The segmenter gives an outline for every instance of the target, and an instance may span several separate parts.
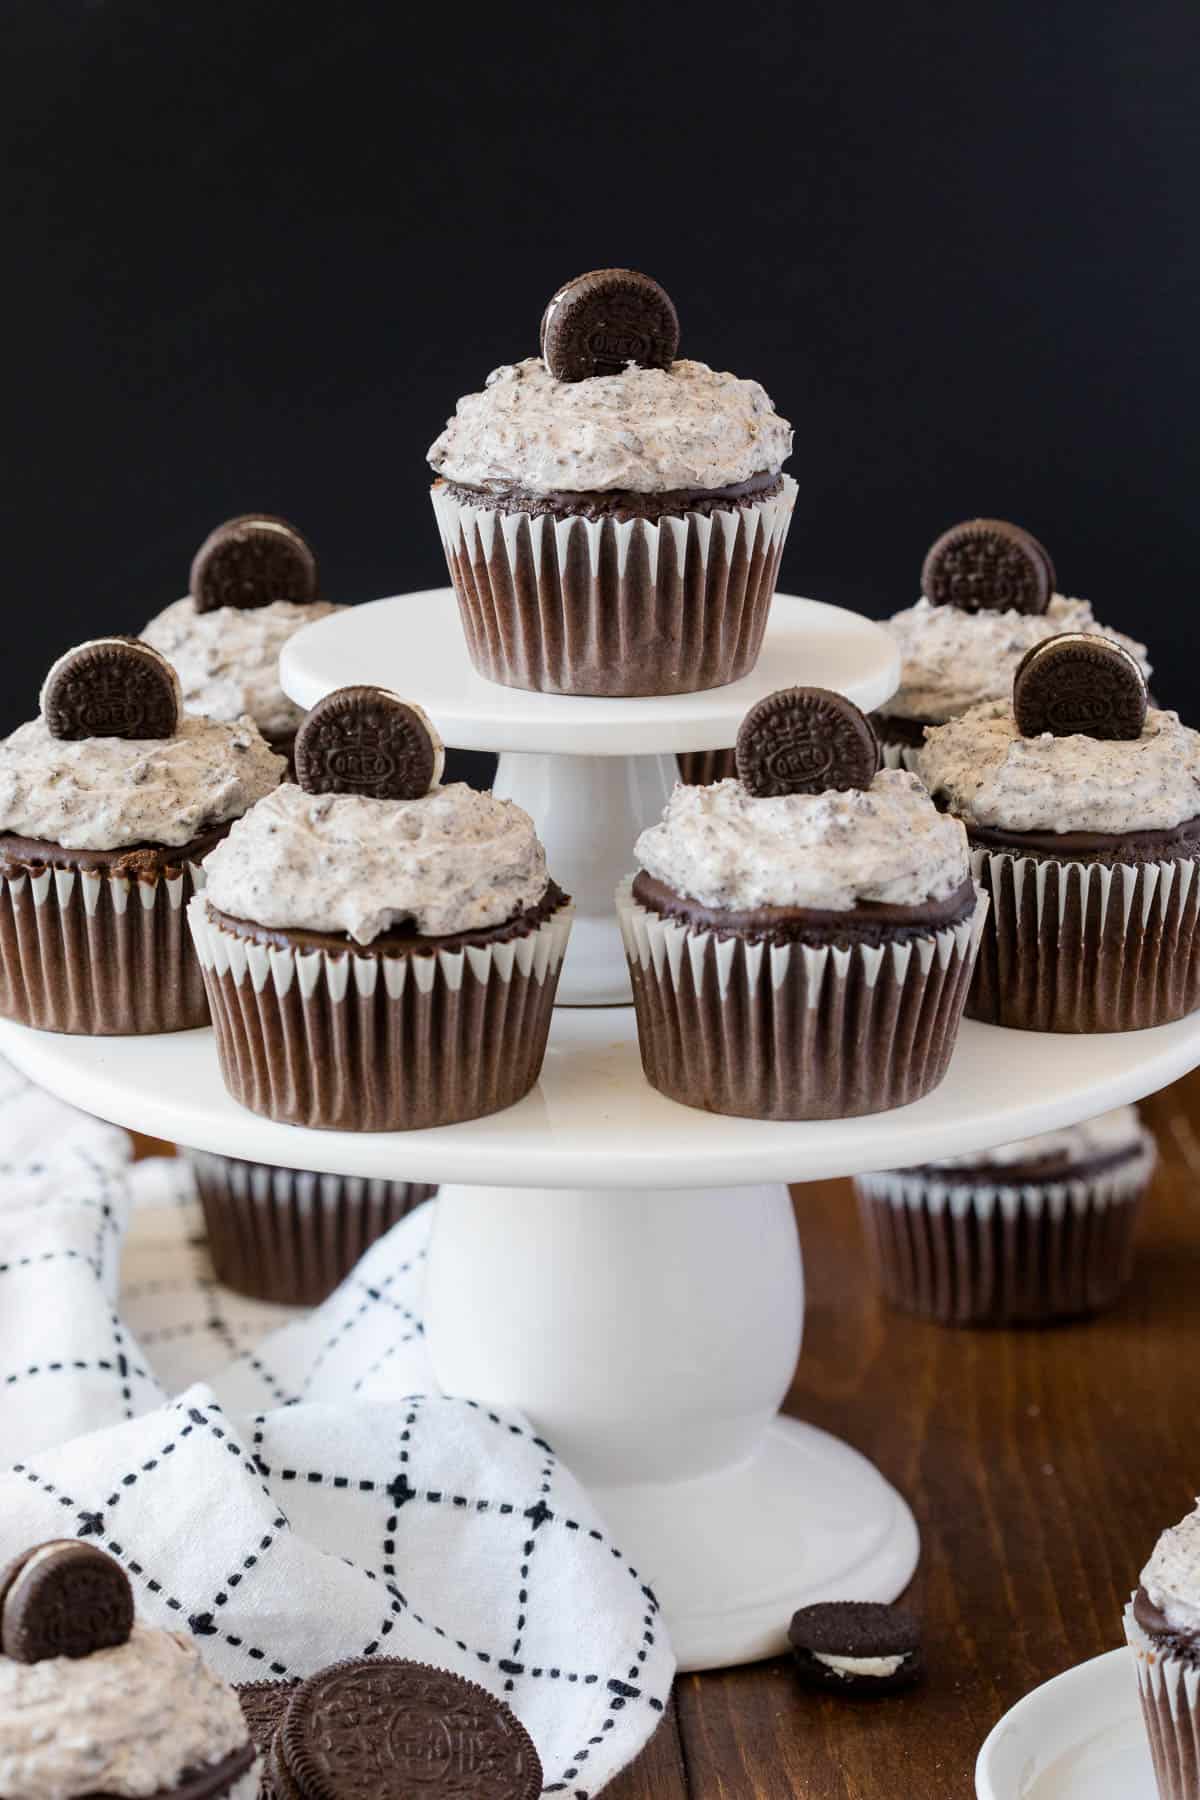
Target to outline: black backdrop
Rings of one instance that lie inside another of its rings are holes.
[[[80,636],[132,628],[183,589],[191,550],[227,514],[260,507],[293,516],[318,546],[328,596],[352,600],[444,580],[422,456],[458,395],[534,345],[541,304],[561,279],[590,266],[627,263],[658,275],[677,300],[685,352],[760,378],[795,425],[799,503],[781,585],[883,614],[914,598],[923,547],[948,521],[978,511],[1015,517],[1045,538],[1066,587],[1154,646],[1159,695],[1200,720],[1200,676],[1190,653],[1200,546],[1197,494],[1197,15],[1193,6],[1077,0],[1001,5],[798,0],[789,4],[420,7],[393,0],[307,9],[290,0],[7,0],[0,93],[4,218],[4,729],[32,711],[49,656]]]

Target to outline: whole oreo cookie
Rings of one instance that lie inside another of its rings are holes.
[[[1049,555],[1037,539],[1021,528],[1003,520],[975,519],[956,525],[942,535],[929,550],[922,569],[922,592],[933,604],[950,605],[967,612],[1012,610],[1029,614],[1045,613],[1055,588],[1055,574]]]
[[[669,369],[679,349],[679,324],[674,305],[664,289],[652,278],[630,269],[610,269],[588,272],[563,285],[549,301],[541,321],[540,348],[547,367],[555,378],[566,383],[621,373],[629,363],[646,368]]]
[[[0,1646],[5,1656],[27,1664],[57,1657],[80,1658],[127,1642],[134,1620],[133,1595],[127,1575],[117,1562],[98,1549],[75,1540],[50,1541],[18,1557],[0,1575]]]
[[[1140,666],[1130,653],[1114,642],[1091,634],[1066,632],[1035,645],[1025,655],[1014,674],[1013,705],[1015,721],[1024,738],[1048,732],[1057,737],[1079,734],[1102,740],[1136,740],[1143,730],[1148,706],[1147,684]]]
[[[294,754],[297,783],[308,793],[352,793],[380,799],[405,800],[420,798],[440,779],[444,759],[441,744],[423,712],[387,690],[369,685],[337,689],[319,702],[304,719],[297,735]]]
[[[864,1602],[825,1602],[802,1609],[794,1615],[788,1633],[797,1672],[807,1683],[832,1692],[855,1696],[888,1694],[913,1684],[924,1672],[918,1624],[909,1612],[898,1606]]]
[[[538,1755],[527,1732],[507,1706],[478,1686],[448,1672],[394,1659],[371,1658],[336,1664],[304,1682],[294,1694],[273,1745],[270,1771],[275,1787],[302,1800],[410,1800],[414,1794],[485,1800],[536,1800],[544,1781]]]
[[[41,709],[51,735],[64,741],[90,738],[165,739],[175,735],[181,711],[179,681],[172,666],[160,653],[140,641],[122,637],[95,639],[68,652],[51,667],[41,692]]]
[[[261,513],[232,518],[210,533],[192,560],[189,589],[197,611],[204,612],[227,606],[240,609],[256,609],[277,600],[308,602],[317,596],[318,578],[316,558],[305,538],[287,521]]]
[[[881,764],[878,741],[868,720],[852,702],[833,691],[815,687],[799,687],[776,692],[760,700],[747,713],[738,732],[735,749],[736,772],[744,787],[757,798],[869,787]]]

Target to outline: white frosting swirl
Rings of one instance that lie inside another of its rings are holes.
[[[460,399],[456,412],[428,452],[429,463],[444,477],[473,487],[501,491],[514,487],[536,493],[620,490],[652,493],[681,489],[713,489],[742,482],[763,471],[777,472],[791,451],[792,433],[759,383],[682,358],[665,371],[629,365],[621,374],[560,383],[537,357],[494,370],[483,391]]]
[[[1134,1106],[1123,1106],[1078,1124],[1001,1145],[986,1151],[939,1159],[935,1166],[940,1169],[1023,1163],[1053,1156],[1063,1156],[1073,1161],[1085,1161],[1135,1147],[1149,1146],[1152,1141]]]
[[[1083,735],[1022,737],[1008,701],[996,700],[974,707],[964,715],[930,731],[918,758],[918,770],[929,790],[966,822],[1018,831],[1121,833],[1171,829],[1200,814],[1200,734],[1182,725],[1176,713],[1149,709],[1142,733],[1136,740],[1102,741]]]
[[[1064,632],[1082,632],[1106,637],[1122,645],[1138,660],[1148,677],[1151,671],[1145,646],[1115,630],[1097,623],[1088,601],[1055,594],[1043,615],[1014,611],[969,613],[950,605],[934,605],[925,597],[884,623],[902,652],[902,685],[881,710],[888,715],[916,720],[945,721],[985,700],[1009,697],[1017,664],[1032,645]]]
[[[183,1773],[223,1759],[248,1744],[247,1727],[235,1692],[205,1665],[193,1644],[179,1635],[135,1624],[128,1643],[78,1659],[54,1658],[28,1664],[0,1657],[0,1793],[28,1800],[70,1800],[90,1792],[133,1797],[175,1787]]]
[[[230,724],[185,715],[171,739],[93,738],[70,741],[53,738],[43,718],[29,720],[0,742],[0,831],[50,841],[69,849],[118,849],[145,843],[175,848],[242,813],[277,785],[287,765],[271,750],[249,718]]]
[[[343,608],[332,603],[277,600],[259,608],[222,607],[200,612],[188,595],[172,603],[147,623],[140,636],[174,665],[180,679],[184,704],[189,711],[227,722],[249,715],[263,733],[276,738],[296,732],[304,711],[284,694],[279,682],[278,665],[282,647],[300,629]]]
[[[868,788],[758,799],[733,778],[705,787],[677,785],[659,824],[642,832],[635,848],[640,867],[679,894],[707,907],[740,910],[773,905],[847,911],[863,900],[910,906],[946,899],[967,879],[969,868],[965,834],[957,820],[938,813],[918,780],[904,770],[882,770]]]
[[[1160,1609],[1172,1631],[1200,1632],[1200,1499],[1196,1509],[1179,1524],[1163,1532],[1141,1574],[1141,1583],[1153,1605]]]
[[[517,804],[453,783],[412,801],[394,801],[347,794],[311,795],[290,784],[277,789],[241,819],[206,861],[207,897],[219,911],[265,926],[345,933],[365,945],[390,928],[412,926],[420,935],[439,936],[500,925],[543,900],[548,883],[544,851],[528,815]]]

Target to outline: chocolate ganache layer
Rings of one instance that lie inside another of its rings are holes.
[[[943,900],[910,905],[862,901],[848,911],[785,906],[765,906],[744,910],[710,908],[683,896],[643,871],[634,878],[632,892],[635,902],[662,917],[673,919],[695,930],[752,942],[847,946],[903,943],[960,923],[972,914],[977,899],[973,882],[969,878]]]

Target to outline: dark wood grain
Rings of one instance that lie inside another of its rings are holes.
[[[976,1751],[991,1726],[1022,1693],[1069,1666],[1119,1644],[1121,1608],[1160,1529],[1190,1510],[1200,1477],[1194,1367],[1200,1275],[1200,1079],[1199,1073],[1144,1104],[1143,1113],[1158,1135],[1163,1159],[1144,1218],[1134,1285],[1116,1311],[1089,1323],[1036,1332],[958,1332],[887,1313],[871,1294],[852,1193],[848,1182],[815,1183],[796,1191],[809,1290],[805,1347],[789,1409],[847,1438],[872,1457],[910,1499],[922,1529],[924,1554],[909,1597],[924,1617],[929,1679],[909,1696],[854,1703],[809,1695],[796,1684],[785,1661],[678,1681],[675,1708],[645,1758],[610,1789],[614,1800],[677,1800],[971,1800]]]

